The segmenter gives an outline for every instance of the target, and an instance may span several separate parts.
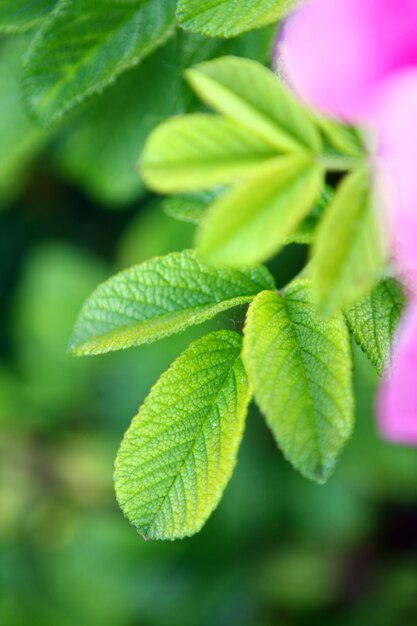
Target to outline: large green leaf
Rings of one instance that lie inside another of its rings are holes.
[[[138,66],[119,78],[106,92],[92,102],[82,114],[77,116],[69,128],[56,153],[57,162],[64,175],[85,189],[90,195],[109,206],[119,207],[136,199],[145,190],[139,178],[136,167],[138,156],[150,131],[164,118],[185,112],[187,108],[187,98],[181,81],[180,50],[179,38],[172,37]]]
[[[256,61],[231,57],[224,57],[200,64],[186,72],[187,79],[203,101],[216,110],[238,123],[278,151],[299,150],[303,148],[319,152],[322,147],[321,137],[309,114],[302,107],[285,86],[281,83],[275,74]]]
[[[192,535],[199,530],[217,505],[234,469],[238,450],[241,441],[250,393],[246,375],[240,358],[241,336],[231,331],[220,331],[208,335],[196,341],[176,360],[153,388],[125,435],[118,453],[115,466],[115,485],[117,498],[124,513],[129,520],[146,539],[174,539]]]
[[[213,317],[219,312],[251,301],[255,295],[264,289],[273,288],[274,282],[267,269],[261,266],[237,270],[218,270],[201,262],[193,250],[180,253],[173,253],[166,256],[152,259],[118,274],[99,286],[84,305],[74,329],[69,349],[76,355],[101,353],[150,342],[183,330],[191,325],[198,324]]]
[[[168,37],[173,32],[174,24],[175,0],[96,0],[89,2],[82,0],[60,0],[56,9],[42,26],[29,49],[23,73],[23,90],[29,108],[41,123],[48,124],[92,94],[98,92],[115,80],[120,73],[137,64]]]
[[[258,404],[286,458],[304,475],[320,483],[325,482],[333,470],[337,457],[351,434],[353,426],[353,400],[351,380],[351,360],[349,336],[342,315],[327,318],[320,315],[312,304],[309,286],[305,281],[296,281],[286,288],[282,296],[272,292],[261,292],[250,306],[244,332],[243,360]]]
[[[276,253],[311,210],[319,195],[323,180],[323,174],[320,166],[304,155],[295,154],[290,156],[279,157],[265,164],[260,172],[224,195],[207,210],[198,230],[196,243],[203,255],[213,263],[237,266],[262,261]]]
[[[368,356],[380,375],[389,367],[390,348],[397,325],[405,305],[405,296],[399,284],[394,279],[385,279],[378,284],[364,299],[358,302],[346,311],[345,315],[350,329],[357,343]]]
[[[377,221],[376,211],[372,201],[370,185],[370,175],[367,169],[361,167],[347,176],[342,182],[327,210],[316,234],[315,246],[313,250],[312,269],[313,284],[316,300],[322,309],[330,313],[338,308],[346,308],[366,294],[379,279],[385,260],[385,251],[384,240]]]
[[[0,189],[0,208],[12,200],[14,196],[25,183],[25,174],[29,165],[45,144],[48,138],[47,133],[40,131],[28,117],[21,101],[18,76],[22,53],[27,45],[27,38],[11,38],[2,44],[0,50]]]
[[[234,0],[179,0],[177,12],[178,21],[186,29],[212,37],[229,37],[276,21],[288,13],[295,5],[298,0],[242,0],[238,2]]]
[[[24,32],[39,24],[48,14],[53,8],[57,0],[0,0],[0,32],[9,33]]]
[[[174,118],[163,123],[150,135],[143,152],[140,165],[140,174],[147,185],[156,191],[168,193],[208,189],[214,185],[230,183],[243,178],[263,165],[265,160],[273,158],[275,154],[268,144],[227,119],[207,114],[196,114]]]

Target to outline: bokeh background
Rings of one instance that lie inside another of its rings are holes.
[[[98,357],[75,360],[66,355],[67,342],[80,305],[97,283],[122,268],[154,256],[191,246],[193,226],[173,221],[164,214],[160,201],[145,192],[133,167],[149,126],[184,104],[170,101],[180,79],[166,62],[176,46],[125,75],[110,90],[52,129],[41,131],[28,119],[18,97],[18,66],[27,38],[0,39],[0,624],[6,626],[386,626],[417,624],[417,451],[382,443],[374,427],[373,398],[378,379],[362,353],[353,346],[357,405],[356,433],[343,455],[335,475],[326,486],[315,486],[297,475],[282,459],[260,415],[252,409],[237,469],[217,511],[197,537],[174,543],[144,542],[118,511],[112,488],[113,459],[126,426],[158,376],[191,339],[214,327],[240,327],[245,311],[236,309],[211,323],[153,345]],[[295,245],[271,263],[271,269],[281,284],[304,262],[306,250]],[[153,80],[163,106],[157,111],[140,87],[145,76],[148,86]]]

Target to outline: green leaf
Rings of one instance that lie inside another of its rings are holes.
[[[118,501],[126,517],[146,539],[174,539],[189,536],[199,531],[219,502],[235,466],[239,446],[242,438],[250,393],[246,375],[240,358],[241,336],[229,330],[212,333],[196,341],[176,360],[153,388],[124,437],[116,459],[115,470],[115,488]]]
[[[238,270],[218,270],[201,262],[193,251],[185,251],[150,260],[117,274],[98,287],[85,303],[75,326],[69,349],[74,355],[97,354],[147,343],[183,330],[189,326],[201,323],[230,308],[250,302],[256,294],[266,288],[273,288],[274,280],[266,268],[259,266]]]
[[[163,201],[162,207],[166,214],[171,217],[180,221],[188,222],[194,224],[198,224],[201,220],[208,207],[224,193],[224,188],[221,187],[214,190],[210,190],[203,192],[196,192],[192,194],[180,194],[169,197]]]
[[[191,31],[213,37],[230,37],[238,34],[276,21],[286,15],[295,5],[297,0],[238,0],[214,0],[178,0],[177,19],[184,28]]]
[[[353,399],[351,379],[351,359],[349,335],[342,316],[324,317],[319,314],[311,301],[310,287],[306,281],[296,281],[286,288],[282,297],[273,292],[262,292],[250,305],[244,332],[243,359],[256,400],[284,455],[303,475],[320,483],[325,482],[333,471],[338,456],[351,434],[353,427]]]
[[[389,366],[390,349],[394,334],[405,305],[405,296],[399,284],[394,279],[385,279],[378,284],[364,299],[358,302],[345,312],[349,328],[358,344],[366,354],[381,376]]]
[[[88,96],[101,91],[112,82],[120,73],[137,64],[158,46],[173,32],[174,22],[175,0],[96,0],[89,2],[82,0],[60,0],[55,10],[42,26],[29,49],[23,72],[23,90],[29,108],[42,124],[47,124],[57,119],[81,102]]]
[[[3,42],[0,49],[0,196],[0,209],[11,201],[26,181],[25,175],[31,162],[45,145],[49,138],[49,133],[41,132],[28,117],[21,101],[18,77],[22,54],[27,46],[27,37],[10,39]]]
[[[225,116],[219,117],[203,114],[174,118],[160,125],[151,135],[146,144],[141,161],[140,172],[145,183],[155,191],[166,193],[198,191],[218,185],[234,183],[256,172],[264,162],[288,151],[305,154],[321,150],[321,138],[309,116],[279,83],[278,78],[259,63],[246,59],[225,57],[215,61],[204,63],[187,72],[188,79],[202,98]]]
[[[141,157],[140,174],[147,185],[155,191],[166,193],[197,191],[217,185],[231,183],[243,178],[263,165],[266,160],[274,157],[275,153],[267,144],[227,119],[207,114],[195,114],[171,119],[158,126],[148,139]]]
[[[122,76],[99,97],[89,104],[86,110],[74,120],[55,154],[57,162],[65,176],[86,190],[89,195],[110,207],[119,207],[133,201],[144,192],[144,187],[138,176],[136,164],[139,154],[150,131],[163,119],[186,111],[188,101],[181,80],[181,50],[179,38],[172,37],[163,46],[148,57],[138,66]]]
[[[306,149],[320,152],[322,144],[320,135],[311,119],[310,113],[304,110],[290,92],[279,80],[276,74],[255,61],[233,57],[225,57],[200,64],[186,72],[186,78],[202,100],[211,107],[238,123],[276,150],[282,151]]]
[[[0,32],[5,33],[18,33],[25,32],[38,25],[48,14],[53,8],[57,0],[0,0]]]
[[[206,213],[197,232],[196,243],[202,255],[213,263],[237,266],[265,260],[278,251],[311,210],[319,194],[323,181],[323,173],[321,167],[306,156],[297,154],[278,158],[265,164],[259,173],[221,197]]]
[[[330,313],[338,308],[346,308],[366,294],[380,278],[386,257],[384,239],[377,222],[376,212],[372,203],[370,185],[370,175],[366,167],[361,167],[347,176],[342,182],[327,210],[317,232],[311,267],[314,292],[318,305],[325,311]]]

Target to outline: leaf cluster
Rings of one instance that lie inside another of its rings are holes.
[[[349,329],[380,372],[388,365],[390,341],[400,314],[403,297],[396,282],[384,278],[386,251],[377,220],[370,171],[359,135],[354,130],[325,119],[304,108],[274,74],[257,62],[231,56],[200,64],[185,73],[189,84],[213,113],[185,115],[164,122],[150,135],[141,158],[141,174],[148,186],[160,193],[177,194],[165,200],[165,209],[171,216],[197,224],[195,243],[199,260],[215,268],[217,276],[268,260],[290,242],[311,243],[310,259],[301,278],[296,278],[281,292],[269,287],[252,296],[244,325],[241,357],[250,390],[285,457],[306,477],[323,484],[331,476],[340,453],[354,430],[354,402],[352,388],[352,364]],[[218,501],[218,492],[210,486],[212,454],[223,462],[222,450],[211,451],[209,430],[203,454],[194,454],[196,441],[190,442],[193,473],[186,458],[187,478],[174,469],[172,474],[167,470],[168,458],[155,454],[156,473],[168,471],[163,485],[175,485],[175,493],[165,493],[165,500],[158,500],[158,521],[143,523],[139,513],[148,509],[148,498],[156,498],[158,491],[142,487],[140,470],[130,471],[132,460],[148,453],[136,426],[146,420],[148,404],[156,406],[170,442],[185,441],[180,432],[187,417],[182,402],[172,418],[159,403],[166,401],[161,382],[175,377],[169,396],[175,397],[177,366],[175,362],[153,390],[134,421],[135,445],[122,443],[117,467],[122,467],[122,483],[116,470],[116,488],[122,508],[140,532],[155,538],[180,537],[198,530],[207,514],[198,515],[190,529],[187,514],[193,500],[193,515],[198,510],[212,510]],[[210,405],[216,420],[227,424],[232,414],[221,415],[215,402]],[[328,184],[336,170],[338,182],[334,191]],[[190,348],[190,354],[199,346],[206,346],[206,337]],[[198,484],[202,479],[208,491],[198,494]],[[190,360],[189,370],[194,373],[200,365]],[[236,424],[240,424],[240,412],[234,408]],[[162,521],[159,516],[160,506],[166,512]],[[182,518],[182,524],[174,531],[174,524]],[[234,394],[232,407],[239,404]],[[188,350],[178,361],[188,358]]]
[[[381,283],[369,296],[346,311],[327,316],[318,310],[313,300],[311,279],[296,279],[282,292],[276,291],[274,277],[260,264],[244,268],[216,268],[200,259],[193,250],[150,260],[122,272],[100,285],[85,303],[75,327],[69,350],[75,355],[97,354],[150,342],[210,319],[220,312],[249,304],[242,336],[234,331],[215,331],[196,340],[173,363],[152,389],[124,437],[116,459],[115,486],[119,504],[129,520],[145,538],[173,539],[191,535],[198,531],[217,505],[233,471],[252,394],[285,457],[305,476],[320,483],[328,479],[344,446],[353,432],[354,404],[352,386],[352,364],[348,326],[378,369],[388,355],[388,348],[403,299],[398,287],[391,279]],[[379,332],[369,333],[371,325],[379,325]]]
[[[386,245],[379,228],[369,164],[359,131],[325,118],[306,108],[266,65],[274,36],[272,25],[297,6],[295,0],[93,0],[3,0],[0,9],[0,33],[28,33],[25,38],[5,43],[13,48],[14,70],[20,65],[20,83],[9,83],[7,56],[0,78],[13,103],[4,122],[6,140],[17,150],[1,169],[13,172],[13,158],[26,159],[57,133],[56,158],[60,168],[92,193],[118,202],[132,200],[146,187],[155,193],[169,195],[162,204],[171,217],[195,224],[195,249],[154,258],[121,272],[99,286],[84,304],[68,347],[73,355],[100,354],[152,342],[213,318],[221,312],[245,307],[244,333],[222,330],[198,338],[176,359],[151,390],[122,441],[115,464],[115,491],[124,514],[145,538],[172,539],[191,535],[199,530],[218,503],[234,469],[251,398],[256,402],[285,458],[305,476],[322,484],[328,479],[355,426],[350,332],[381,374],[389,365],[389,347],[405,299],[398,284],[386,276]],[[309,257],[303,272],[278,291],[274,275],[263,265],[290,243],[309,245]],[[139,181],[133,166],[140,154]]]

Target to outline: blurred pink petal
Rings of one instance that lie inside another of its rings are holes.
[[[398,272],[410,290],[412,299],[400,326],[394,345],[390,372],[380,391],[378,402],[381,432],[386,438],[404,444],[417,445],[417,0],[310,0],[287,21],[283,36],[278,43],[281,67],[287,80],[306,101],[323,112],[353,123],[365,123],[378,137],[378,146],[369,146],[374,152],[374,176],[381,221],[390,240],[392,255]]]
[[[417,445],[417,300],[414,300],[408,307],[401,323],[393,346],[392,365],[389,376],[384,382],[379,392],[378,402],[379,424],[381,434],[389,440],[399,443],[410,445]]]
[[[369,118],[368,109],[381,82],[394,73],[417,63],[417,0],[310,0],[288,20],[280,47],[281,61],[286,75],[296,91],[311,104],[324,112],[349,120],[356,121]]]
[[[379,153],[386,174],[390,192],[390,208],[387,222],[391,233],[393,259],[401,276],[409,288],[417,296],[417,68],[398,73],[384,83],[376,95],[373,110],[373,119],[378,129],[380,138]]]

